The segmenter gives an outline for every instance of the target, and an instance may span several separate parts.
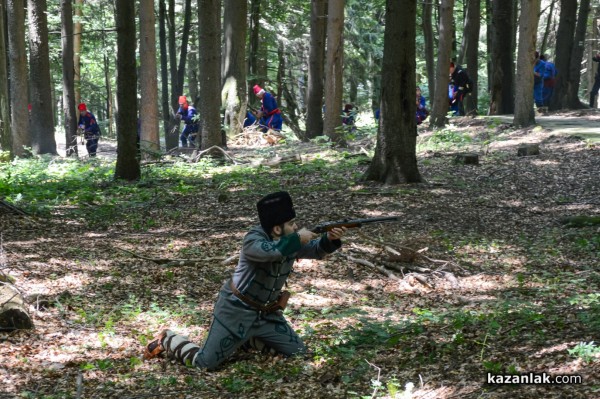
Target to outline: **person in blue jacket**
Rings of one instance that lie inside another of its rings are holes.
[[[543,94],[544,82],[544,75],[546,68],[546,64],[540,57],[539,52],[536,51],[535,54],[536,60],[534,66],[533,72],[534,76],[534,99],[536,107],[540,108],[544,106],[544,98]]]
[[[85,103],[79,103],[78,108],[80,115],[78,125],[79,130],[83,132],[84,139],[86,140],[86,148],[88,153],[90,157],[95,157],[97,152],[99,138],[100,136],[100,129],[98,125],[95,117],[92,113],[88,111]]]
[[[179,109],[175,115],[185,122],[185,126],[180,136],[182,147],[187,147],[189,142],[190,146],[194,146],[196,137],[199,130],[199,122],[197,109],[188,103],[186,96],[179,96]]]
[[[416,124],[419,125],[428,117],[429,113],[426,107],[426,99],[422,94],[421,89],[418,85],[416,88]]]
[[[279,132],[282,128],[283,119],[276,100],[272,94],[266,91],[257,84],[253,88],[254,93],[261,101],[262,105],[256,116],[259,121],[259,125],[262,131],[266,132],[270,129]]]
[[[252,126],[256,123],[257,120],[255,116],[251,111],[247,111],[243,126],[245,128]]]
[[[228,358],[238,349],[255,349],[264,353],[279,354],[287,357],[306,354],[307,349],[302,339],[282,314],[290,292],[284,291],[296,259],[321,259],[342,247],[341,239],[347,229],[341,226],[319,236],[305,228],[299,229],[295,221],[296,213],[289,193],[282,191],[264,196],[257,204],[260,225],[253,227],[244,237],[237,267],[232,275],[222,286],[213,311],[213,319],[204,345],[200,346],[190,341],[185,337],[167,329],[158,334],[144,349],[144,359],[151,359],[164,352],[168,358],[172,358],[188,366],[212,370]]]

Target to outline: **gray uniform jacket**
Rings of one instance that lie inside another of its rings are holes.
[[[325,234],[302,246],[298,234],[294,233],[283,237],[277,241],[273,241],[262,227],[258,226],[251,229],[244,238],[239,261],[232,278],[233,283],[241,293],[259,303],[267,304],[277,300],[292,270],[295,259],[320,259],[341,247],[341,240],[330,241]],[[214,310],[215,319],[232,334],[239,339],[246,339],[252,325],[259,316],[258,311],[242,301],[233,294],[230,287],[231,280],[227,280],[224,284]],[[278,312],[261,316],[266,320],[281,321],[284,317]]]

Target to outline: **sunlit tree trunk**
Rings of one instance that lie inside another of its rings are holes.
[[[540,7],[540,0],[521,0],[521,13],[519,25],[519,36],[517,66],[515,102],[515,110],[513,124],[519,127],[527,127],[535,124],[535,117],[533,105],[534,101],[533,96],[533,69],[536,59],[535,55],[536,47],[536,37]]]
[[[447,123],[448,104],[449,67],[452,44],[453,28],[452,21],[452,17],[454,5],[454,0],[442,0],[440,7],[439,38],[437,67],[436,70],[436,77],[435,96],[433,102],[433,108],[430,117],[430,126],[443,127]]]
[[[343,81],[343,42],[344,12],[345,0],[333,0],[328,2],[327,38],[326,53],[325,82],[325,109],[324,132],[331,140],[331,141],[339,146],[347,146],[341,131],[342,123],[341,113],[342,109]]]
[[[186,66],[188,51],[188,46],[190,34],[191,26],[191,0],[185,0],[184,21],[183,27],[183,31],[180,36],[181,43],[180,52],[179,63],[177,71],[177,87],[179,91],[179,94],[189,96],[189,93],[184,93],[184,82]],[[194,100],[194,98],[190,96],[188,100],[191,104]]]
[[[206,149],[216,145],[225,146],[224,138],[221,134],[221,121],[220,112],[221,102],[218,94],[221,88],[221,15],[221,0],[198,0],[199,44],[199,112],[202,118],[201,131],[201,149]]]
[[[29,0],[27,5],[29,28],[30,74],[30,102],[33,116],[30,121],[33,151],[37,154],[57,154],[54,133],[54,122],[52,106],[52,95],[50,75],[49,49],[48,40],[48,26],[46,14],[47,10],[46,0]]]
[[[82,36],[83,30],[81,21],[83,17],[83,4],[84,0],[75,0],[75,4],[74,9],[75,13],[73,37],[73,46],[74,58],[73,62],[74,68],[74,79],[75,101],[76,105],[81,102],[81,93],[80,89],[81,69],[80,57],[82,46]]]
[[[27,62],[25,40],[25,4],[24,0],[6,0],[7,10],[9,52],[8,53],[10,72],[11,125],[13,151],[13,155],[23,157],[31,154],[26,149],[26,147],[31,147],[31,139],[29,127],[28,101],[27,97],[28,89]]]
[[[160,147],[158,124],[158,100],[156,50],[155,18],[154,9],[154,0],[140,0],[139,7],[140,31],[140,83],[141,99],[140,106],[141,148],[146,148],[152,151],[158,151]]]
[[[386,7],[386,23],[384,37],[384,47],[382,75],[381,104],[380,124],[374,157],[364,177],[367,180],[375,180],[385,184],[416,183],[422,181],[417,165],[416,148],[417,127],[415,118],[416,108],[415,100],[416,78],[415,72],[416,2],[409,0],[388,0]]]
[[[9,95],[9,84],[7,66],[5,57],[0,57],[0,150],[10,152],[12,158],[12,143],[10,118]],[[0,54],[7,54],[5,31],[6,27],[5,22],[6,9],[4,1],[0,1]]]
[[[229,137],[236,135],[241,131],[245,117],[246,109],[246,64],[245,55],[247,19],[247,2],[236,0],[225,0],[224,5],[224,15],[223,19],[224,39],[225,45],[223,57],[223,84],[221,92],[221,96],[222,102],[225,108],[225,117],[224,124],[228,130]]]
[[[140,166],[137,156],[136,140],[137,116],[137,93],[131,87],[137,87],[136,62],[136,35],[135,12],[135,3],[129,0],[116,0],[117,55],[117,138],[118,146],[117,161],[115,169],[115,178],[131,181],[140,179]]]
[[[310,139],[323,134],[323,117],[324,69],[325,47],[327,20],[327,0],[311,0],[310,43],[308,73],[307,107],[305,139]]]

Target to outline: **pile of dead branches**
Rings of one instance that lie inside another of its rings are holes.
[[[414,249],[408,246],[387,242],[369,237],[359,232],[358,235],[367,242],[366,246],[352,243],[349,249],[342,255],[352,262],[367,267],[380,273],[397,282],[407,282],[412,286],[415,281],[431,290],[443,282],[448,282],[452,288],[460,288],[459,277],[468,275],[467,271],[456,263],[448,260],[434,259],[425,255],[429,248]]]

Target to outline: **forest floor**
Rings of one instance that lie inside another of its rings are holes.
[[[503,118],[454,119],[443,131],[419,130],[418,167],[426,183],[386,186],[360,180],[370,161],[359,153],[373,151],[373,137],[357,137],[348,149],[333,149],[326,144],[292,142],[271,147],[247,147],[230,143],[228,152],[240,165],[192,164],[175,160],[143,167],[144,180],[134,184],[113,181],[107,142],[100,142],[99,160],[74,161],[84,175],[66,184],[48,176],[37,188],[38,199],[25,195],[19,205],[36,216],[20,217],[0,212],[0,273],[14,277],[14,284],[27,300],[36,329],[0,332],[0,398],[412,398],[416,399],[487,398],[600,398],[600,226],[563,224],[565,216],[600,216],[600,144],[595,143],[600,115],[592,111],[581,118],[574,114],[553,115],[534,129],[515,129]],[[321,261],[299,260],[288,282],[292,297],[285,315],[312,351],[311,357],[286,359],[242,352],[213,372],[188,368],[165,359],[141,360],[143,345],[163,328],[170,328],[200,343],[206,333],[217,292],[235,265],[221,262],[236,254],[245,232],[257,222],[255,203],[263,195],[282,188],[291,192],[301,227],[344,218],[400,216],[401,222],[349,230],[342,249]],[[487,383],[489,374],[581,375],[581,383],[504,385]],[[299,152],[303,162],[266,166],[251,162]],[[468,151],[479,154],[479,165],[456,164],[455,154]],[[540,155],[517,156],[517,148],[524,143],[539,143]],[[47,163],[43,172],[50,174],[62,161],[58,158]],[[575,132],[565,130],[572,119],[584,120]],[[93,191],[84,193],[77,185],[89,184]],[[30,183],[21,181],[24,193]],[[186,260],[178,265],[167,260]]]

